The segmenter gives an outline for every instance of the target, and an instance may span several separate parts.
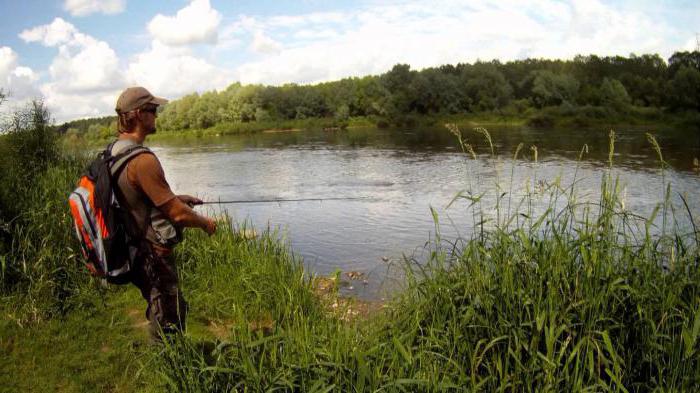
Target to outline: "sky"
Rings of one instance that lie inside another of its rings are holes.
[[[657,53],[666,59],[677,50],[695,50],[700,30],[700,0],[471,0],[467,1],[445,0],[417,1],[385,0],[326,1],[322,0],[273,1],[269,0],[28,0],[18,1],[0,0],[0,87],[9,97],[0,109],[7,112],[34,99],[43,99],[57,122],[81,118],[112,115],[118,94],[127,86],[142,85],[158,96],[175,99],[191,93],[225,89],[231,83],[278,85],[287,83],[310,84],[349,77],[382,74],[398,63],[409,64],[412,69],[492,59],[505,61],[529,58],[553,58],[570,59],[579,54],[618,55]]]

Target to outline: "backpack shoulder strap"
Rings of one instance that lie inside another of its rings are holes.
[[[111,174],[113,177],[117,177],[119,173],[131,159],[142,153],[150,153],[152,154],[151,150],[146,147],[139,145],[135,145],[128,148],[124,151],[112,157],[112,162],[110,168]]]

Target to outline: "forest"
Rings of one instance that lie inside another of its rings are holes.
[[[578,56],[571,60],[529,59],[503,62],[497,61],[451,64],[414,71],[406,64],[397,64],[385,74],[350,78],[311,85],[288,84],[277,86],[231,84],[224,90],[190,94],[174,100],[163,108],[158,120],[159,131],[201,130],[216,126],[223,127],[254,123],[276,124],[307,119],[323,119],[326,126],[346,126],[351,118],[367,118],[377,126],[412,126],[426,118],[484,115],[493,119],[519,119],[532,126],[552,126],[565,117],[570,125],[583,126],[595,124],[601,120],[620,123],[649,123],[660,122],[669,117],[683,118],[688,123],[697,123],[697,115],[700,110],[700,51],[674,53],[667,61],[657,54],[600,57],[595,55]],[[64,132],[105,138],[113,134],[115,117],[67,122],[58,128]]]

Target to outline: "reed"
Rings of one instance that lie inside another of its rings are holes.
[[[57,136],[49,124],[49,114],[41,102],[35,102],[23,110],[16,113],[8,124],[3,125],[3,133],[0,137],[0,226],[0,295],[9,299],[22,299],[10,302],[20,308],[21,319],[40,320],[53,314],[60,314],[81,303],[79,294],[86,294],[85,299],[91,298],[93,286],[83,272],[77,256],[78,248],[73,238],[72,223],[66,203],[66,199],[85,163],[85,159],[78,156],[66,156],[61,153]]]
[[[439,236],[439,217],[435,214],[436,235],[428,245],[428,261],[405,258],[405,288],[380,312],[368,319],[349,319],[338,301],[335,310],[314,292],[314,280],[278,232],[268,229],[253,237],[248,224],[223,215],[219,232],[210,238],[196,231],[188,232],[176,252],[184,292],[192,308],[188,334],[136,351],[139,369],[118,375],[122,383],[133,379],[135,387],[180,392],[243,391],[355,392],[444,391],[696,391],[700,389],[700,283],[698,238],[691,207],[672,198],[671,184],[665,184],[662,199],[648,218],[626,211],[621,183],[614,166],[614,133],[610,139],[609,167],[601,175],[599,198],[591,202],[579,200],[576,179],[564,187],[560,178],[542,185],[537,177],[537,148],[531,148],[532,181],[524,193],[513,186],[513,167],[510,179],[500,177],[502,163],[485,128],[475,133],[489,142],[489,161],[499,166],[492,203],[484,197],[492,191],[480,181],[465,180],[465,186],[450,206],[472,210],[472,237],[454,240]],[[65,199],[82,165],[81,160],[59,156],[33,175],[28,199],[21,202],[1,254],[3,310],[13,306],[19,316],[12,326],[25,323],[41,338],[42,326],[55,326],[56,316],[86,316],[94,308],[101,319],[127,292],[121,288],[106,292],[90,280],[77,261]],[[116,317],[84,332],[90,343],[101,343],[98,331],[113,331],[115,322],[124,330],[126,316]],[[467,166],[480,159],[457,126],[449,128],[461,142]],[[128,364],[134,352],[126,349],[116,351],[121,364]],[[510,165],[523,165],[517,158],[523,147],[519,146]],[[663,167],[661,148],[649,137]],[[76,344],[64,350],[96,351]],[[80,323],[74,321],[66,327],[78,331]],[[41,356],[26,356],[30,365]]]
[[[177,340],[162,352],[161,374],[171,390],[186,391],[273,390],[316,391],[696,391],[700,384],[700,282],[696,234],[684,234],[676,224],[673,234],[660,227],[654,215],[644,218],[625,211],[613,165],[614,137],[611,132],[609,168],[601,177],[600,196],[596,202],[582,203],[576,199],[575,181],[568,190],[553,185],[546,194],[529,192],[515,206],[535,206],[529,219],[518,221],[513,217],[524,213],[506,205],[504,219],[494,222],[482,221],[473,238],[451,243],[436,235],[427,262],[406,260],[406,288],[385,312],[360,325],[346,323],[323,312],[313,296],[299,264],[269,237],[259,241],[278,257],[250,263],[231,254],[215,252],[205,258],[206,242],[192,242],[190,251],[193,273],[204,260],[219,261],[201,265],[236,288],[212,290],[212,295],[232,290],[222,305],[224,309],[249,311],[226,314],[240,321],[232,325],[230,338],[218,341],[204,354],[188,337]],[[268,332],[250,328],[250,318],[260,318],[261,311],[276,321]],[[235,241],[231,233],[217,248]],[[472,203],[471,208],[484,209],[482,202]],[[640,237],[639,227],[648,231]],[[659,206],[669,205],[668,197]]]

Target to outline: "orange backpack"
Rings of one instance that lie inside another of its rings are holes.
[[[85,259],[85,265],[93,276],[104,277],[110,282],[119,283],[131,269],[131,264],[138,249],[138,239],[130,229],[132,221],[130,213],[119,201],[123,199],[116,183],[122,170],[133,157],[150,150],[137,144],[114,156],[111,152],[113,144],[110,144],[88,167],[84,175],[79,179],[77,187],[69,196],[69,203],[75,226],[75,230]]]

